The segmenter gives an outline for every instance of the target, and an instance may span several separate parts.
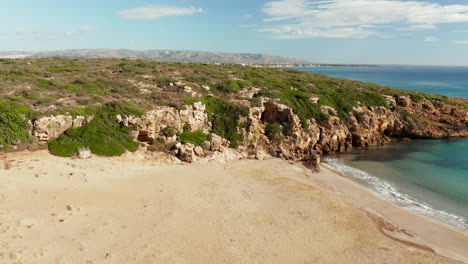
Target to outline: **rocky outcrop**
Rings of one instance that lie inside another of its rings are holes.
[[[401,97],[386,97],[386,100],[395,108],[377,107],[355,107],[347,120],[340,120],[336,110],[327,106],[321,106],[321,111],[327,114],[330,118],[326,121],[318,122],[313,119],[307,121],[307,126],[304,126],[300,120],[291,109],[284,105],[274,102],[264,102],[262,107],[251,108],[250,114],[245,121],[249,124],[248,129],[241,129],[244,139],[244,147],[253,151],[249,151],[249,157],[256,157],[256,153],[266,150],[270,155],[286,159],[297,160],[302,160],[312,167],[320,162],[320,155],[347,151],[354,147],[366,147],[386,144],[400,138],[441,138],[455,136],[468,136],[468,110],[458,105],[448,105],[438,101],[431,102],[427,100],[422,100],[414,103],[408,95]],[[283,138],[279,140],[269,140],[265,135],[265,128],[268,123],[280,123],[282,130]]]
[[[408,96],[395,97],[384,96],[391,107],[373,107],[357,106],[349,113],[349,118],[341,119],[335,109],[321,105],[320,110],[329,116],[328,120],[319,122],[313,119],[306,120],[305,125],[290,107],[271,100],[261,98],[261,107],[250,107],[250,114],[239,121],[244,124],[238,128],[239,132],[243,137],[243,141],[237,150],[229,149],[230,141],[211,133],[211,140],[203,142],[201,146],[177,143],[176,132],[201,130],[208,134],[213,126],[209,121],[205,106],[199,102],[182,110],[169,107],[157,107],[141,117],[123,116],[118,115],[116,120],[125,126],[138,126],[134,136],[141,142],[153,142],[157,140],[175,143],[170,152],[184,162],[225,161],[239,158],[264,159],[272,156],[290,160],[301,160],[311,167],[318,168],[320,161],[320,155],[347,151],[354,147],[366,147],[385,144],[400,138],[442,138],[456,136],[468,136],[468,110],[458,105],[449,105],[439,101],[420,100],[416,102]],[[91,120],[81,116],[52,116],[38,119],[30,122],[31,134],[41,141],[47,141],[58,136],[71,127],[78,127]],[[268,124],[273,123],[280,127],[281,137],[269,139],[266,132]],[[238,102],[249,104],[245,99]],[[169,133],[167,128],[171,128],[172,133]]]
[[[29,129],[32,136],[36,138],[40,141],[48,141],[55,138],[59,136],[68,129],[72,127],[79,127],[86,123],[91,121],[93,117],[87,118],[83,116],[78,116],[74,117],[70,115],[59,115],[57,116],[41,117],[41,118],[31,121],[29,125]]]
[[[162,106],[149,111],[143,116],[139,118],[133,117],[121,117],[121,121],[125,126],[136,125],[138,126],[138,139],[142,142],[149,142],[156,139],[161,136],[164,136],[162,132],[164,128],[170,127],[180,132],[183,131],[184,127],[188,127],[192,131],[202,130],[203,131],[209,131],[211,127],[206,111],[206,106],[199,102],[195,102],[193,106],[187,106],[187,109],[183,110],[178,110],[174,108]],[[169,141],[173,139],[168,138]]]
[[[195,156],[194,150],[195,146],[192,144],[182,144],[178,150],[177,157],[182,161],[190,163],[194,160]]]

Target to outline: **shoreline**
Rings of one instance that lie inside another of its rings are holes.
[[[467,236],[379,197],[366,188],[326,168],[317,175],[301,164],[280,159],[231,161],[227,163],[161,164],[136,153],[114,158],[95,157],[85,160],[55,157],[45,151],[9,153],[0,158],[0,234],[0,242],[4,247],[0,252],[0,260],[42,263],[84,262],[95,263],[144,263],[153,262],[176,263],[218,263],[224,261],[235,263],[302,263],[306,262],[335,263],[352,260],[361,263],[457,263],[453,259],[468,262],[467,253],[462,250],[468,246]]]
[[[370,189],[348,178],[338,171],[321,166],[322,171],[330,172],[325,175],[321,173],[313,174],[312,178],[333,189],[352,200],[360,209],[370,214],[369,216],[375,220],[378,224],[384,226],[380,231],[385,234],[385,230],[392,232],[403,233],[407,240],[387,234],[388,237],[395,240],[412,246],[421,247],[425,250],[433,251],[438,254],[468,263],[468,253],[465,251],[468,246],[468,236],[466,233],[438,220],[408,209],[396,203],[387,200],[375,193]],[[385,224],[390,224],[390,226],[385,227]],[[334,177],[329,177],[331,173]]]

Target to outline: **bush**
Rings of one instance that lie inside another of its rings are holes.
[[[184,97],[186,98],[183,98],[183,101],[185,105],[195,105],[193,104],[200,101],[200,99],[198,98],[188,97]]]
[[[283,135],[282,127],[281,126],[278,122],[273,122],[275,123],[269,123],[266,125],[265,134],[268,138],[272,141],[280,140],[284,138]]]
[[[310,100],[310,96],[303,92],[292,90],[288,90],[282,93],[282,100],[293,109],[294,113],[300,118],[304,128],[308,129],[308,125],[307,120],[313,118],[318,121],[328,120],[329,116],[322,112],[319,105],[311,102]]]
[[[136,126],[132,127],[125,127],[118,123],[116,114],[141,116],[143,113],[141,108],[127,103],[110,103],[96,109],[93,120],[89,123],[79,128],[70,128],[63,134],[56,139],[49,142],[48,146],[51,153],[58,156],[70,157],[76,153],[78,147],[89,147],[93,153],[106,156],[117,156],[121,155],[127,150],[134,152],[138,149],[139,145],[130,134],[132,131],[136,130]]]
[[[10,102],[0,101],[0,150],[6,150],[14,143],[19,140],[25,140],[29,137],[29,133],[26,127],[28,123],[23,116],[33,112],[27,107]]]
[[[2,112],[0,115],[0,150],[6,150],[14,143],[19,140],[25,140],[29,137],[29,133],[26,128],[27,122],[24,118],[19,115],[14,113]]]
[[[200,130],[194,132],[186,131],[182,132],[184,133],[179,134],[179,138],[182,143],[191,143],[196,145],[201,146],[204,141],[208,141],[211,140],[211,135],[207,134]]]
[[[223,83],[216,85],[214,88],[219,91],[225,93],[234,93],[240,91],[243,85],[243,83],[235,80],[230,80]]]
[[[208,114],[209,119],[212,123],[213,132],[218,135],[224,138],[230,140],[232,148],[237,148],[240,142],[243,138],[238,132],[239,120],[241,116],[245,116],[249,114],[249,108],[243,107],[226,101],[220,98],[210,97],[204,97],[200,100],[206,105],[206,110]]]
[[[409,122],[414,121],[418,121],[419,119],[419,117],[406,111],[404,111],[400,113],[401,118],[406,121]]]
[[[166,127],[162,129],[162,134],[167,137],[172,137],[177,134],[177,130],[175,128],[171,127]]]

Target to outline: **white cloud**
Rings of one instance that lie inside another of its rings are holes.
[[[468,44],[468,40],[461,40],[457,41],[453,41],[453,43],[458,44]]]
[[[269,2],[265,4],[263,11],[268,17],[264,21],[270,24],[258,30],[262,32],[269,32],[278,38],[314,38],[318,37],[331,38],[364,38],[369,36],[389,33],[380,33],[379,29],[383,28],[409,31],[437,29],[437,25],[447,23],[455,23],[468,22],[468,5],[445,5],[423,1],[383,0],[279,0]]]
[[[433,36],[429,37],[424,37],[424,42],[436,42],[440,41],[440,39],[436,37],[432,37]]]
[[[145,6],[147,7],[136,8],[124,10],[119,12],[120,16],[127,19],[142,19],[153,20],[168,16],[180,16],[191,15],[203,12],[203,8],[187,7],[182,7],[160,6]]]
[[[458,33],[468,33],[468,30],[454,30],[451,32]]]
[[[411,25],[405,28],[399,28],[396,30],[403,31],[414,31],[425,30],[429,30],[438,29],[438,27],[432,24],[419,24],[415,25]]]

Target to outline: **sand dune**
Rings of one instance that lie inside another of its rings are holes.
[[[406,230],[395,226],[359,208],[359,204],[348,198],[349,194],[340,193],[326,186],[332,184],[320,178],[339,177],[328,170],[314,176],[301,165],[280,160],[254,161],[240,161],[224,164],[163,165],[143,160],[127,158],[93,158],[89,160],[76,160],[53,157],[44,151],[9,154],[0,159],[0,263],[384,263],[458,263],[434,253],[434,249]]]

